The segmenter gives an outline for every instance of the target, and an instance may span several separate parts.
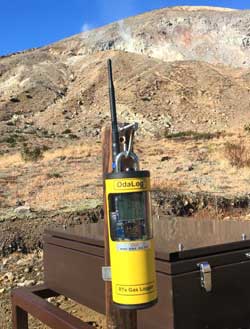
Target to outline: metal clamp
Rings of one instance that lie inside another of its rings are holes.
[[[102,269],[102,279],[105,281],[112,281],[111,268],[110,266],[103,266]]]
[[[211,267],[208,262],[203,262],[196,265],[200,268],[201,283],[201,287],[205,289],[206,292],[211,292],[212,290],[212,282],[211,271]]]
[[[138,123],[136,122],[133,123],[125,125],[127,126],[120,127],[119,126],[118,131],[121,132],[131,129],[133,129],[134,131],[138,130]]]

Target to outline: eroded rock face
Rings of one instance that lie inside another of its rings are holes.
[[[249,28],[250,16],[250,11],[241,11],[218,8],[200,7],[174,7],[154,11],[134,17],[129,18],[92,31],[87,32],[82,34],[82,46],[79,50],[79,40],[80,36],[68,39],[67,43],[71,44],[75,41],[75,53],[88,54],[98,51],[104,51],[113,49],[127,51],[146,55],[166,61],[187,60],[195,60],[204,61],[215,64],[221,63],[235,67],[250,67],[250,32]]]

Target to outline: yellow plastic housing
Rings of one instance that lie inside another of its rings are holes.
[[[106,199],[107,205],[110,254],[111,269],[112,277],[112,292],[113,302],[122,308],[131,309],[141,309],[149,307],[153,305],[157,302],[157,291],[155,267],[155,259],[154,242],[152,237],[145,239],[129,241],[126,239],[117,241],[113,240],[111,235],[110,206],[110,196],[115,194],[120,195],[121,193],[150,192],[150,179],[148,171],[139,171],[130,173],[124,172],[116,174],[109,174],[105,182]],[[148,220],[152,221],[150,212]],[[151,213],[151,205],[147,205],[149,206]],[[119,178],[120,175],[124,177]],[[152,222],[149,224],[152,226]]]

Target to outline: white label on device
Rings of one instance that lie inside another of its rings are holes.
[[[136,251],[148,249],[150,248],[150,241],[142,241],[138,242],[118,242],[116,245],[117,251]]]

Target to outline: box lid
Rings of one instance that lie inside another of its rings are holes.
[[[77,242],[82,242],[82,243],[99,247],[104,247],[104,243],[103,239],[104,231],[103,221],[96,223],[83,223],[83,224],[65,228],[61,227],[52,227],[45,230],[45,235],[60,239]]]
[[[250,222],[246,221],[232,220],[202,220],[187,218],[173,218],[169,220],[163,220],[161,219],[154,222],[154,230],[156,245],[157,258],[169,261],[175,261],[207,256],[232,251],[244,249],[250,247]]]
[[[188,218],[164,218],[154,221],[154,232],[156,248],[156,258],[170,262],[175,261],[195,258],[244,249],[250,248],[250,221],[228,220],[200,220]],[[65,229],[61,228],[47,229],[45,232],[46,234],[57,238],[61,238],[72,241],[76,241],[99,247],[104,247],[103,236],[103,221],[98,223],[88,223],[79,225]]]

